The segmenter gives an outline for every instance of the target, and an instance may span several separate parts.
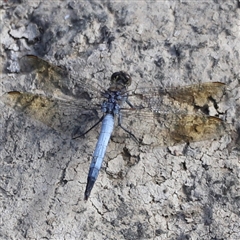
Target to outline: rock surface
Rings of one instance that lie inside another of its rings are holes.
[[[174,87],[196,83],[221,81],[227,85],[226,95],[218,105],[217,112],[214,104],[209,107],[211,114],[217,113],[230,127],[224,136],[219,139],[167,147],[146,148],[137,146],[131,139],[122,140],[113,138],[109,145],[103,166],[88,202],[83,202],[83,197],[89,165],[98,135],[99,128],[93,130],[84,138],[73,140],[41,123],[2,104],[0,118],[1,130],[0,159],[0,208],[1,214],[0,239],[7,239],[135,239],[240,239],[240,199],[239,195],[240,159],[240,70],[239,66],[240,44],[240,5],[239,1],[133,1],[129,3],[122,1],[19,1],[8,0],[0,2],[1,16],[1,95],[11,90],[26,91],[33,91],[35,86],[20,74],[19,58],[27,54],[34,54],[58,66],[64,66],[76,76],[81,84],[81,79],[98,83],[104,87],[108,87],[108,80],[113,72],[123,70],[131,74],[133,81],[132,88],[153,86]],[[148,137],[146,143],[152,142]]]

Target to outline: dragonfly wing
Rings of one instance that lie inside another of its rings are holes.
[[[0,99],[2,102],[18,111],[23,113],[32,118],[37,120],[54,129],[59,132],[69,135],[72,135],[76,128],[79,132],[84,133],[93,123],[98,121],[99,117],[98,118],[97,106],[93,104],[86,100],[85,101],[73,102],[74,101],[69,102],[51,98],[45,96],[28,93],[22,93],[17,91],[13,91],[7,93],[0,97]],[[94,109],[89,106],[94,106]]]
[[[217,138],[223,134],[225,127],[224,122],[220,119],[216,117],[207,116],[202,114],[169,114],[155,113],[145,112],[145,117],[143,113],[136,114],[135,117],[131,114],[126,117],[128,118],[123,117],[122,125],[126,128],[131,130],[135,137],[140,140],[143,144],[148,144],[160,146],[164,146],[165,145],[170,146],[183,143],[193,142]]]
[[[30,77],[30,82],[32,82],[32,86],[36,89],[42,90],[47,96],[63,96],[61,95],[74,96],[75,98],[86,99],[86,98],[91,99],[89,98],[93,97],[88,95],[92,92],[96,98],[97,97],[100,96],[100,92],[98,88],[93,86],[93,83],[88,83],[87,80],[73,79],[67,70],[63,68],[55,66],[44,60],[36,56],[32,55],[26,55],[20,59],[19,63],[20,63],[21,72],[28,77]]]
[[[174,105],[173,102],[178,102],[178,106],[184,104],[195,107],[203,107],[209,104],[210,101],[219,102],[222,98],[225,92],[226,86],[224,83],[218,82],[207,82],[205,83],[192,85],[174,88],[166,89],[162,89],[158,87],[142,88],[138,89],[132,93],[131,93],[129,97],[129,101],[133,101],[136,106],[142,106],[150,109],[154,111],[167,111],[171,110],[170,108]],[[168,105],[166,108],[165,106],[167,101]]]
[[[69,95],[70,93],[67,86],[69,86],[69,80],[67,71],[59,67],[51,65],[51,64],[44,60],[35,56],[31,55],[27,55],[27,56],[22,57],[19,62],[20,63],[21,73],[25,74],[26,76],[31,78],[30,81],[33,88],[42,90],[47,95],[52,96],[57,92],[55,91],[59,91],[64,94]]]
[[[190,86],[184,87],[179,88],[168,92],[168,95],[175,100],[186,103],[198,106],[203,106],[209,103],[209,100],[213,99],[218,102],[219,102],[224,94],[226,86],[224,83],[218,82],[205,82],[207,83],[198,84]]]
[[[128,97],[129,101],[137,108],[127,109],[122,111],[122,125],[131,130],[136,137],[144,142],[153,143],[161,146],[166,145],[174,145],[179,143],[199,141],[218,137],[223,134],[225,127],[223,121],[217,117],[213,117],[203,114],[202,111],[195,111],[200,109],[208,113],[209,105],[210,101],[214,105],[223,97],[225,90],[225,84],[217,82],[199,84],[169,89],[151,88],[141,88],[136,90]]]

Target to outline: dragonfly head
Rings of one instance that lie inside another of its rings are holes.
[[[109,90],[114,91],[118,90],[116,91],[126,90],[127,87],[131,85],[132,80],[129,74],[123,71],[119,71],[112,74],[111,79],[111,85],[109,89]]]

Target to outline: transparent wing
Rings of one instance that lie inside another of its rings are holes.
[[[220,101],[225,91],[225,84],[217,82],[206,83],[164,90],[157,88],[152,88],[138,89],[129,96],[129,101],[135,106],[137,106],[136,109],[122,109],[122,124],[125,128],[130,129],[133,134],[144,143],[160,145],[174,145],[179,143],[199,141],[209,139],[217,138],[223,134],[225,130],[225,126],[223,121],[217,117],[209,116],[203,112],[208,113],[210,101],[214,106],[219,101]]]
[[[224,123],[220,118],[199,114],[186,114],[182,113],[176,114],[171,113],[167,114],[160,113],[146,112],[145,117],[142,113],[140,114],[132,115],[128,115],[128,118],[123,118],[122,124],[125,128],[130,129],[131,133],[144,144],[148,144],[162,146],[166,145],[171,146],[176,144],[192,142],[218,138],[220,136],[224,133],[225,127]]]
[[[46,96],[61,96],[63,95],[72,96],[78,99],[89,99],[93,97],[100,97],[101,90],[97,85],[92,82],[88,82],[88,80],[78,79],[73,79],[67,70],[53,65],[46,61],[36,56],[32,55],[26,55],[20,59],[19,64],[20,62],[21,73],[27,76],[26,77],[30,78],[31,85],[36,89],[42,90]]]
[[[206,108],[211,101],[214,104],[220,100],[224,92],[225,84],[213,82],[194,85],[172,89],[150,88],[140,88],[129,94],[129,100],[137,109],[122,110],[123,119],[121,124],[132,132],[136,137],[144,142],[151,142],[153,139],[155,144],[162,145],[170,145],[182,142],[197,141],[216,137],[222,134],[224,130],[224,125],[222,121],[215,117],[210,117],[199,113],[195,114],[197,108]],[[89,129],[93,124],[99,120],[98,110],[102,101],[101,94],[101,89],[83,80],[74,81],[64,69],[54,66],[43,60],[35,56],[30,55],[22,58],[20,62],[22,73],[30,73],[34,80],[35,87],[44,91],[47,96],[36,95],[28,93],[10,92],[1,97],[3,101],[15,109],[24,113],[42,122],[58,131],[70,134],[79,126],[77,134],[82,133]],[[72,96],[80,100],[63,101],[49,97],[59,95],[58,92],[68,96]]]
[[[136,106],[141,106],[145,108],[148,108],[154,111],[169,111],[177,105],[177,108],[181,108],[184,104],[189,106],[193,106],[196,108],[203,107],[208,105],[210,101],[215,104],[221,100],[225,92],[226,86],[224,83],[218,82],[206,82],[206,83],[190,85],[176,88],[162,89],[157,87],[151,88],[153,87],[145,88],[139,88],[129,94],[129,101]],[[175,103],[178,102],[178,104]]]
[[[55,66],[36,56],[32,55],[26,55],[19,60],[21,70],[20,74],[24,75],[26,82],[31,88],[31,92],[37,92],[42,94],[37,94],[15,91],[9,92],[0,97],[1,101],[18,111],[23,113],[32,118],[42,122],[48,126],[60,132],[70,135],[74,134],[78,136],[88,130],[94,123],[98,121],[98,111],[102,102],[101,91],[97,85],[86,81],[88,80],[74,79],[65,69]]]
[[[32,118],[37,120],[58,131],[59,132],[72,136],[72,134],[78,130],[78,134],[84,133],[87,130],[99,119],[99,112],[97,111],[100,107],[96,104],[87,100],[82,100],[73,102],[63,101],[58,99],[54,99],[44,96],[28,93],[23,93],[15,91],[7,93],[0,97],[0,100],[17,111],[21,112]]]

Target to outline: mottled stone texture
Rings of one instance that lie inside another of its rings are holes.
[[[239,187],[240,167],[240,69],[239,65],[240,35],[240,4],[238,0],[226,1],[211,0],[207,1],[75,1],[5,0],[0,3],[1,25],[1,95],[8,91],[35,91],[32,80],[18,73],[20,69],[18,61],[23,55],[34,54],[59,66],[63,66],[73,74],[68,87],[74,89],[75,83],[84,79],[91,84],[96,83],[106,88],[111,74],[121,69],[131,74],[133,81],[132,88],[156,86],[165,87],[174,87],[197,83],[219,81],[227,84],[227,89],[224,98],[210,106],[208,112],[223,119],[228,126],[225,135],[218,139],[179,145],[172,147],[138,147],[132,139],[118,139],[113,137],[108,148],[102,170],[88,202],[83,202],[83,194],[86,183],[88,169],[99,131],[97,127],[84,137],[74,140],[36,120],[1,104],[0,127],[0,239],[52,239],[56,240],[89,239],[175,239],[180,240],[195,239],[240,239],[240,191]],[[148,144],[151,139],[145,139]]]

